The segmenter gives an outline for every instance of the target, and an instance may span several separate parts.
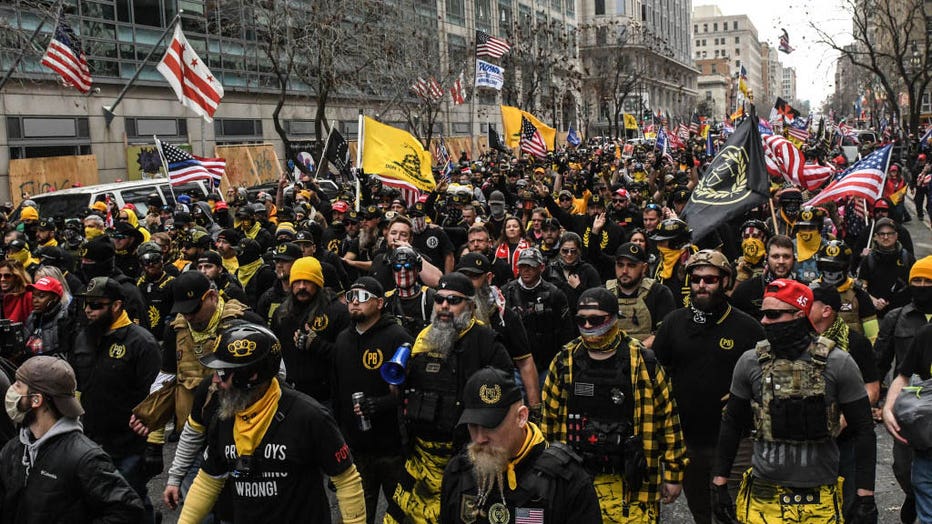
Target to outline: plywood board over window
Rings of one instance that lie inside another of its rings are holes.
[[[95,155],[45,157],[10,160],[9,171],[9,189],[14,205],[23,200],[23,193],[34,195],[51,191],[64,189],[78,185],[83,186],[93,185],[99,183],[98,163]]]
[[[244,187],[277,181],[282,173],[282,167],[273,144],[253,144],[251,145],[223,145],[215,147],[215,156],[226,159],[226,168],[225,175],[221,183],[221,188],[224,192],[231,187]]]

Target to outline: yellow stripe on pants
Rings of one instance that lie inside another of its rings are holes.
[[[452,444],[426,441],[416,439],[413,451],[405,462],[405,478],[397,485],[391,500],[405,514],[405,523],[418,524],[434,524],[439,522],[441,486],[444,469],[451,458]],[[397,520],[386,514],[383,524],[395,524]]]
[[[815,501],[809,502],[806,495],[800,495],[797,490],[764,482],[753,477],[752,470],[748,469],[745,473],[740,486],[736,502],[737,510],[737,519],[743,524],[843,524],[842,509],[842,481],[840,477],[835,485],[826,485],[811,489]]]
[[[650,508],[639,502],[626,506],[624,492],[625,488],[622,476],[617,474],[600,474],[595,476],[594,485],[602,513],[603,523],[622,524],[652,524],[657,522],[657,514],[656,507]]]

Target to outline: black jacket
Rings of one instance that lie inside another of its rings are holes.
[[[39,448],[35,461],[29,471],[23,464],[24,446],[17,437],[7,443],[0,452],[0,524],[97,523],[131,523],[143,521],[143,502],[116,469],[110,458],[101,448],[79,431],[75,430],[53,436]]]
[[[66,355],[70,352],[74,338],[75,319],[70,313],[69,309],[59,302],[52,310],[44,314],[39,314],[34,311],[30,314],[23,325],[24,339],[27,343],[26,354],[30,356],[34,354],[59,354]],[[36,353],[32,346],[41,345],[41,353]],[[37,339],[42,341],[30,344],[31,339]]]

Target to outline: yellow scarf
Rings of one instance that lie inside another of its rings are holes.
[[[850,277],[848,277],[845,282],[840,285],[839,284],[836,288],[839,293],[843,293],[850,289],[854,283],[854,279]]]
[[[239,265],[236,275],[244,289],[249,282],[261,267],[263,260],[261,258],[244,265]]]
[[[508,464],[506,473],[509,489],[513,491],[517,488],[517,481],[515,471],[515,466],[523,460],[531,450],[544,441],[542,433],[538,427],[533,423],[528,421],[525,441],[514,458]]]
[[[622,339],[619,335],[621,331],[620,323],[615,322],[607,332],[599,336],[592,336],[588,337],[581,335],[584,347],[588,350],[605,353],[616,350],[619,344]]]
[[[209,322],[205,330],[200,332],[194,330],[189,323],[187,324],[193,340],[196,343],[200,343],[216,335],[216,331],[221,319],[221,317],[224,307],[224,300],[218,296],[218,301],[216,309]]]
[[[682,254],[682,249],[672,249],[658,246],[658,249],[662,256],[662,260],[660,265],[657,270],[657,276],[660,278],[665,280],[671,278],[674,269]]]
[[[818,251],[821,245],[821,235],[816,231],[800,231],[796,233],[797,261],[802,262],[808,260],[818,253]]]
[[[743,240],[741,246],[744,260],[753,265],[758,264],[765,254],[765,245],[760,239],[751,237]]]
[[[126,311],[122,311],[119,317],[113,321],[109,329],[109,332],[112,332],[118,329],[128,326],[132,323]]]
[[[54,237],[49,240],[41,245],[40,247],[56,247],[59,245],[57,240]]]
[[[255,239],[261,227],[260,223],[257,220],[253,225],[248,231],[244,231],[245,236],[250,239]]]
[[[262,440],[272,421],[276,412],[281,394],[281,389],[277,379],[273,378],[266,392],[260,399],[243,411],[236,413],[234,420],[234,440],[238,456],[250,456]]]
[[[104,234],[104,231],[97,228],[91,227],[84,227],[84,232],[85,240],[90,241]]]
[[[231,274],[235,274],[239,266],[238,260],[235,255],[233,257],[227,258],[222,258],[222,263],[225,269]]]
[[[16,251],[8,254],[6,258],[17,261],[25,268],[31,257],[29,250],[25,248]]]

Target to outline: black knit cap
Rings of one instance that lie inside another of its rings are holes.
[[[618,315],[618,299],[604,287],[597,287],[588,289],[582,293],[577,302],[577,309],[596,308],[612,315]]]

